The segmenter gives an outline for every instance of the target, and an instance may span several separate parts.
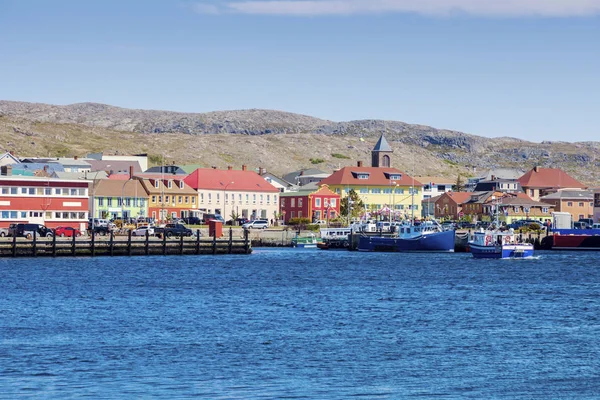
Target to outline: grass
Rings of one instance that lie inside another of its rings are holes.
[[[310,158],[309,161],[313,164],[320,164],[325,162],[325,160],[324,159],[316,158]]]
[[[336,153],[332,153],[331,156],[335,158],[342,159],[349,159],[351,158],[342,154]]]

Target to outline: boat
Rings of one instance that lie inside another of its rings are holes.
[[[593,250],[600,251],[600,229],[553,229],[551,237],[551,250]]]
[[[358,250],[365,252],[454,252],[455,240],[455,231],[452,229],[444,230],[440,224],[435,221],[424,221],[418,225],[409,222],[401,224],[395,227],[396,232],[390,236],[382,236],[360,235],[358,246]]]
[[[469,241],[469,248],[474,258],[489,258],[494,259],[523,258],[532,257],[534,253],[534,246],[530,243],[520,242],[512,229],[506,231],[502,231],[498,229],[490,229],[486,230],[482,229],[474,234],[473,240]]]
[[[310,236],[297,236],[293,238],[292,239],[292,246],[298,248],[317,248],[317,244],[321,241],[312,233],[308,235]]]

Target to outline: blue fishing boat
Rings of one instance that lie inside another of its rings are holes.
[[[469,242],[470,251],[474,258],[490,258],[494,259],[523,258],[532,257],[534,254],[534,248],[533,244],[520,242],[512,229],[508,231],[492,230],[483,230],[474,233],[473,240]]]
[[[453,252],[455,244],[455,230],[444,230],[436,221],[425,221],[418,225],[408,223],[397,226],[397,234],[390,236],[378,236],[362,235],[359,239],[358,250],[366,252]]]

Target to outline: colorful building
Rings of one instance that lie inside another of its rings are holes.
[[[149,176],[145,173],[144,176],[135,176],[135,179],[139,180],[148,196],[148,217],[163,222],[173,219],[191,217],[197,209],[197,192],[184,182],[185,175],[165,175]]]
[[[67,180],[45,177],[19,176],[0,176],[0,227],[6,228],[12,223],[34,223],[43,224],[50,228],[55,228],[59,226],[68,226],[82,230],[86,230],[87,225],[89,200],[88,193],[88,180]]]
[[[280,209],[283,220],[286,225],[291,218],[308,218],[313,222],[335,219],[340,213],[340,195],[330,190],[327,185],[322,185],[320,188],[310,187],[310,184],[300,188],[298,191],[291,191],[280,194]]]
[[[249,219],[277,219],[279,212],[279,190],[254,171],[249,171],[244,164],[241,170],[234,170],[231,166],[226,170],[222,170],[210,168],[201,168],[197,169],[185,178],[185,182],[196,191],[197,201],[197,209],[199,213],[220,214],[224,219],[229,220],[234,216],[237,218],[242,217]]]
[[[542,197],[560,190],[586,189],[585,185],[570,176],[560,169],[550,168],[543,168],[536,166],[518,179],[518,181],[526,194],[532,199],[537,201]]]
[[[148,217],[148,207],[149,197],[147,191],[139,180],[135,179],[126,180],[104,179],[100,179],[90,184],[90,192],[92,199],[91,203],[90,216],[97,218],[111,219]]]
[[[473,193],[469,192],[446,192],[437,197],[434,206],[434,215],[436,219],[459,220],[469,213],[463,212],[463,204],[470,200]]]
[[[545,196],[541,198],[541,201],[551,204],[556,212],[569,212],[572,216],[574,221],[585,218],[594,218],[594,194],[593,190],[562,190]]]

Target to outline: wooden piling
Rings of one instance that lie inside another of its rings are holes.
[[[33,257],[37,257],[37,233],[35,230],[33,233],[33,238],[32,247]]]
[[[91,237],[90,248],[91,256],[94,257],[95,255],[95,233],[93,230],[91,233]]]

